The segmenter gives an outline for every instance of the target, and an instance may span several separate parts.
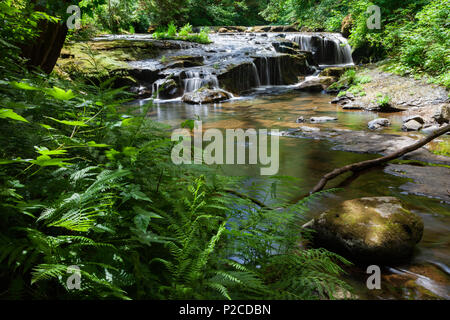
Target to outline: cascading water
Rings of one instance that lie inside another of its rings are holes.
[[[152,84],[152,88],[159,101],[180,99],[184,94],[193,92],[203,87],[208,87],[212,89],[223,89],[238,95],[244,94],[258,88],[262,90],[273,90],[267,87],[297,85],[300,77],[315,75],[326,66],[347,65],[353,64],[350,47],[345,38],[338,34],[324,33],[246,33],[229,35],[211,34],[212,45],[191,45],[184,49],[179,49],[166,53],[165,58],[166,62],[156,59],[134,62],[133,67],[145,70],[138,72],[142,77],[142,84]],[[199,66],[182,66],[189,64],[200,64]],[[311,52],[306,59],[304,51]]]
[[[202,87],[206,86],[210,86],[214,89],[219,89],[219,82],[217,76],[211,73],[210,70],[204,69],[200,70],[189,71],[189,70],[185,71],[186,78],[182,81],[184,81],[184,89],[185,93],[195,91]]]
[[[252,69],[254,78],[256,82],[257,87],[260,87],[261,86],[261,82],[258,69],[257,68],[254,62],[250,63],[252,64]]]
[[[254,64],[257,71],[259,84],[258,87],[262,85],[267,86],[282,85],[283,83],[281,60],[278,56],[262,56],[257,58],[256,56]]]
[[[353,61],[351,52],[351,48],[346,39],[338,34],[316,34],[312,35],[304,34],[294,34],[287,37],[287,38],[297,43],[301,50],[312,52],[314,57],[319,65],[349,65],[353,64]]]

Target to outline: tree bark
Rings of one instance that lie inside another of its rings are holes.
[[[411,145],[401,149],[393,153],[380,158],[375,159],[352,164],[336,169],[329,173],[324,176],[319,182],[312,190],[309,194],[313,194],[323,190],[326,185],[328,181],[333,179],[340,175],[349,171],[354,171],[352,172],[363,170],[372,167],[377,166],[381,164],[401,157],[424,146],[433,140],[440,136],[445,134],[450,131],[450,124],[436,131],[432,134],[425,138]]]
[[[59,23],[55,23],[45,20],[41,20],[37,27],[40,33],[36,41],[28,44],[24,44],[20,46],[22,53],[22,57],[28,60],[27,65],[30,69],[39,68],[47,74],[51,73],[59,57],[67,35],[68,30],[65,21]],[[41,11],[44,9],[36,6],[34,10]],[[60,0],[63,2],[68,2],[65,0]],[[32,1],[32,6],[36,1]]]

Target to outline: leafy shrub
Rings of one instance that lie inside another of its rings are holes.
[[[193,33],[192,25],[188,23],[182,27],[179,32],[179,36],[183,37],[187,37],[189,34]]]
[[[166,31],[166,35],[169,39],[171,37],[175,37],[177,34],[177,28],[173,22],[171,22],[168,26],[167,33]]]
[[[390,105],[391,99],[389,95],[384,95],[380,94],[376,96],[380,97],[379,98],[377,101],[377,105],[382,108],[387,107]]]

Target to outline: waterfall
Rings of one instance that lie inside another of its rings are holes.
[[[184,80],[184,92],[192,92],[197,90],[204,86],[210,86],[215,89],[219,88],[219,82],[217,76],[213,74],[207,69],[199,70],[194,71],[190,70],[185,71],[186,78]]]
[[[256,86],[259,87],[261,86],[261,81],[260,79],[258,70],[254,62],[250,63],[252,64],[253,76],[256,81]]]
[[[319,65],[342,65],[353,64],[353,61],[351,53],[351,48],[346,39],[340,35],[336,34],[319,35],[321,34],[314,35],[299,34],[290,36],[291,40],[297,43],[302,51],[311,51]]]
[[[267,86],[280,85],[284,84],[283,81],[282,73],[281,58],[277,56],[261,56],[255,58],[255,62],[253,63],[257,69],[258,72],[259,86],[263,85]]]

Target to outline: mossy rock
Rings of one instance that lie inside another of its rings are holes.
[[[316,244],[349,257],[355,261],[375,263],[394,263],[406,260],[412,255],[415,246],[422,238],[424,226],[420,217],[403,208],[401,202],[395,197],[375,197],[373,198],[363,198],[346,201],[334,208],[325,212],[315,219],[310,226],[315,232],[314,240]]]
[[[326,68],[321,72],[321,76],[333,77],[340,78],[347,70],[354,69],[354,67],[352,66],[348,66],[346,67],[332,67]]]

